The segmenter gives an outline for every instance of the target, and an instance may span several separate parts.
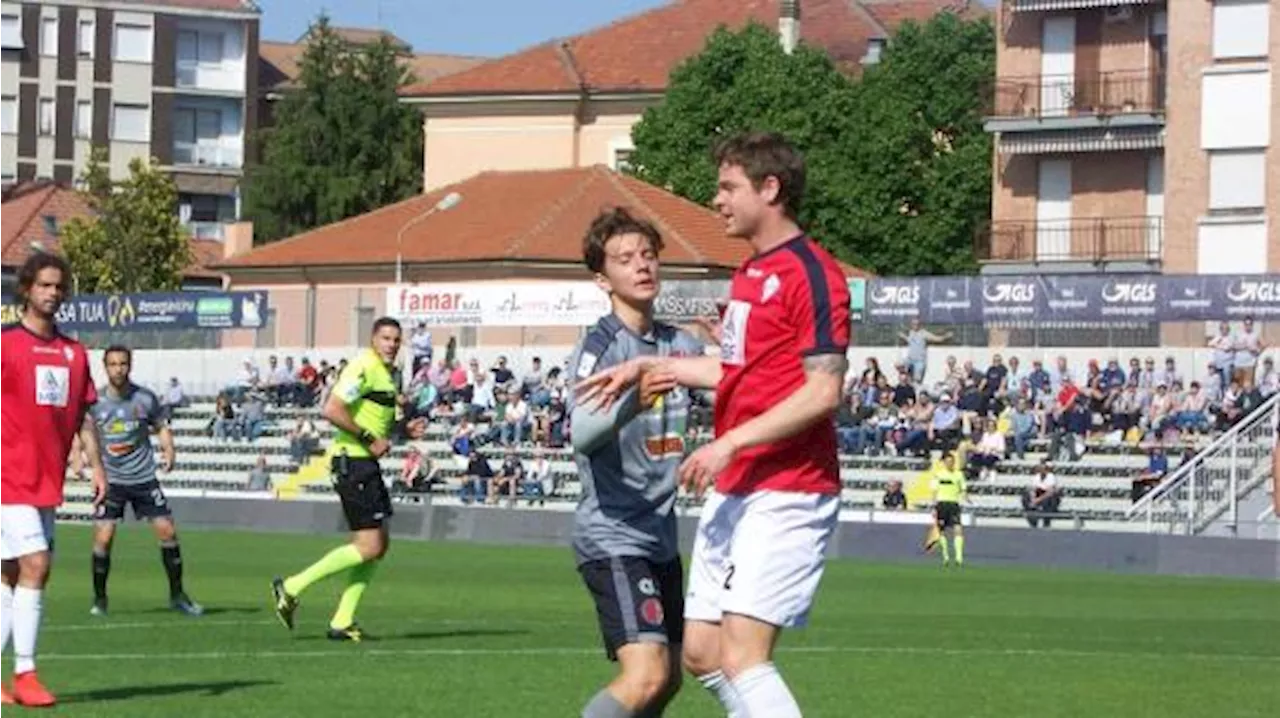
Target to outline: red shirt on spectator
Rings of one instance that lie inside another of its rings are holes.
[[[78,342],[56,333],[49,337],[40,337],[21,325],[4,328],[0,341],[2,398],[0,408],[0,503],[48,508],[59,506],[63,500],[63,488],[70,449],[87,410],[97,399],[84,347]]]
[[[310,363],[302,365],[298,373],[298,378],[300,382],[309,387],[313,387],[317,384],[319,375],[317,371]]]
[[[723,313],[721,356],[722,374],[715,400],[715,432],[718,437],[768,411],[802,386],[807,378],[802,361],[808,356],[846,353],[849,341],[849,292],[843,272],[834,259],[814,241],[803,235],[745,261],[732,278],[730,301]],[[834,422],[820,419],[797,434],[777,442],[742,449],[716,480],[716,489],[724,494],[744,494],[764,490],[839,494],[840,483]]]
[[[1073,405],[1080,393],[1080,389],[1073,384],[1065,381],[1057,396],[1057,402],[1059,407],[1064,409],[1069,408]]]

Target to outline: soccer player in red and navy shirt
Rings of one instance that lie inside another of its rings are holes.
[[[34,660],[42,606],[42,595],[49,573],[55,510],[62,503],[67,461],[74,437],[78,433],[91,465],[96,506],[106,493],[106,478],[100,458],[94,421],[86,418],[87,410],[97,399],[83,345],[58,333],[54,319],[69,290],[71,271],[62,257],[37,252],[24,263],[17,274],[19,299],[24,309],[20,323],[2,330],[0,352],[2,393],[0,435],[0,553],[3,581],[0,610],[1,648],[7,648],[12,633],[15,675],[12,694],[0,685],[0,697],[5,705],[50,706],[56,701],[37,679]]]
[[[825,556],[838,521],[840,483],[833,415],[840,401],[849,337],[849,292],[838,263],[795,223],[806,181],[803,157],[777,134],[760,133],[731,138],[718,148],[719,182],[714,204],[726,222],[728,235],[749,241],[755,253],[735,272],[720,328],[721,345],[719,358],[639,359],[588,378],[579,387],[585,397],[602,396],[606,404],[643,377],[649,385],[661,386],[672,380],[690,388],[715,388],[715,440],[692,453],[680,467],[681,480],[700,494],[711,480],[715,485],[703,507],[694,545],[686,600],[683,663],[721,701],[730,716],[800,717],[798,704],[772,662],[773,648],[783,628],[804,625],[824,569]]]

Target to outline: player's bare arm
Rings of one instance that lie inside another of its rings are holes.
[[[779,441],[799,433],[818,421],[827,420],[838,407],[842,392],[843,379],[849,365],[845,354],[818,354],[803,359],[806,379],[801,387],[766,412],[728,432],[694,452],[680,467],[680,482],[700,495],[707,484],[729,464],[735,454],[745,448]]]
[[[322,416],[336,427],[354,436],[361,437],[367,432],[356,424],[348,406],[336,392],[331,392],[322,410]],[[390,442],[382,438],[373,438],[367,442],[370,453],[376,458],[380,458],[390,450]]]
[[[173,433],[167,422],[163,421],[156,425],[155,431],[159,439],[161,459],[160,469],[166,473],[171,472],[175,464],[176,453]]]
[[[107,487],[107,480],[104,466],[102,462],[96,424],[91,413],[86,412],[82,420],[78,435],[83,450],[84,456],[91,470],[91,478],[94,490],[94,506],[98,505],[105,499]]]
[[[644,373],[650,371],[674,376],[676,383],[691,389],[714,389],[721,379],[722,371],[720,360],[713,356],[673,358],[638,357],[609,368],[584,379],[574,388],[578,393],[577,401],[584,404],[595,401],[601,411],[606,410],[629,389],[637,384]]]

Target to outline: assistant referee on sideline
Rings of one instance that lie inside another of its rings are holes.
[[[386,522],[393,512],[378,460],[389,452],[400,386],[395,363],[403,341],[401,323],[387,316],[373,322],[371,345],[350,362],[339,377],[324,406],[322,415],[337,428],[337,435],[328,452],[334,485],[351,531],[350,543],[335,549],[303,571],[284,579],[277,577],[272,582],[275,611],[281,622],[292,631],[299,596],[310,586],[334,574],[350,569],[347,585],[342,594],[327,635],[331,640],[359,641],[365,638],[354,617],[359,602],[389,544]],[[415,440],[424,436],[427,420],[420,418],[407,423],[404,434]]]

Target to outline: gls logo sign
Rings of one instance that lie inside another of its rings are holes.
[[[878,288],[872,295],[872,302],[879,304],[915,304],[919,302],[919,285],[901,285],[899,286],[886,286]]]
[[[1103,292],[1103,299],[1110,303],[1151,303],[1155,301],[1156,295],[1156,284],[1149,282],[1112,282],[1106,286]]]
[[[1001,282],[989,284],[984,287],[984,298],[989,302],[994,304],[1007,303],[1030,303],[1036,301],[1036,285],[1031,283],[1015,282]]]
[[[1280,302],[1280,282],[1248,280],[1241,280],[1230,285],[1227,291],[1228,297],[1234,302]]]

